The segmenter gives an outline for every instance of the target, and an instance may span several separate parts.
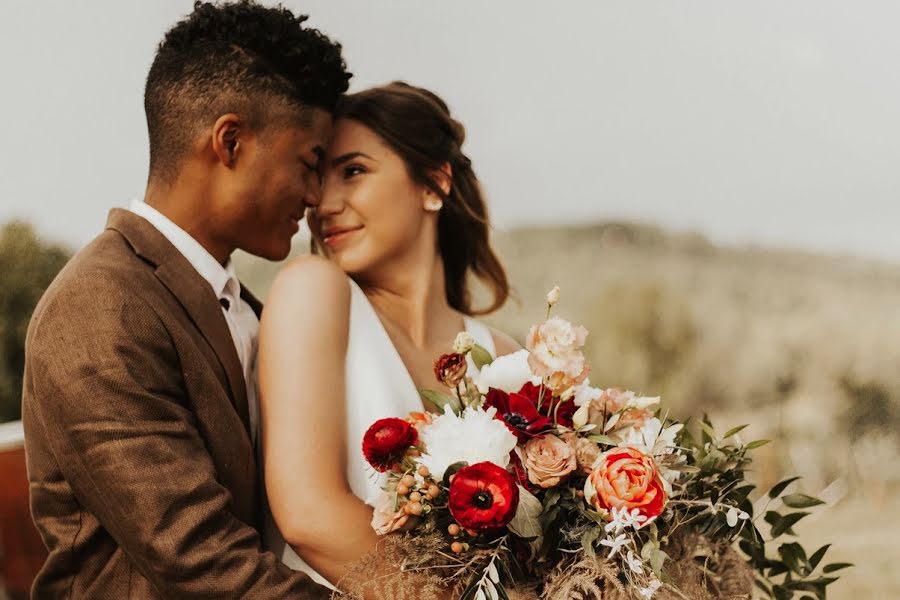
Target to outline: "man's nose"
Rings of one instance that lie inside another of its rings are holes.
[[[323,192],[322,186],[320,182],[314,183],[316,184],[308,185],[303,200],[304,204],[309,208],[316,208],[321,204]]]

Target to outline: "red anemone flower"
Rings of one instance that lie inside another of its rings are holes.
[[[507,393],[490,387],[485,399],[485,406],[497,408],[497,418],[503,421],[512,433],[516,435],[519,441],[523,442],[541,433],[551,425],[551,421],[539,413],[536,405],[536,401],[520,393]]]
[[[461,469],[454,475],[449,492],[449,509],[453,517],[463,528],[479,532],[495,530],[503,527],[509,523],[515,515],[519,500],[519,491],[512,474],[491,462],[481,462]]]

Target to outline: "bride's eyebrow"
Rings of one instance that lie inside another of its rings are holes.
[[[362,152],[350,152],[337,157],[332,160],[331,165],[332,168],[336,167],[355,158],[359,157],[363,157],[370,160],[376,160]]]

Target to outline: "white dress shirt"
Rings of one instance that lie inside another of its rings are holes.
[[[258,404],[255,365],[258,346],[259,320],[249,304],[240,297],[240,284],[236,276],[231,259],[223,266],[195,239],[164,215],[141,200],[136,200],[130,205],[130,210],[148,221],[175,246],[194,268],[210,285],[219,300],[242,367],[247,395],[252,442],[256,444],[258,424]]]

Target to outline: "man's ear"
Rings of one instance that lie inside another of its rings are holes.
[[[239,116],[233,113],[228,113],[218,118],[213,127],[212,148],[221,163],[227,167],[233,167],[241,150],[244,123]]]

